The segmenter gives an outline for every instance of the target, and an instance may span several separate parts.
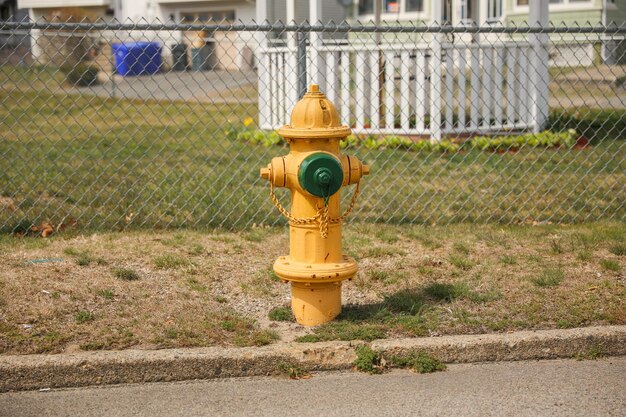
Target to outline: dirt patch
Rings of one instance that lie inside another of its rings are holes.
[[[433,336],[449,334],[472,334],[626,323],[623,243],[626,239],[626,227],[619,223],[599,223],[582,225],[496,226],[463,225],[442,227],[359,225],[347,225],[343,250],[358,259],[360,270],[354,280],[343,285],[344,312],[335,322],[309,330],[289,321],[271,321],[267,315],[272,309],[289,304],[290,288],[275,277],[270,265],[289,248],[286,228],[258,228],[239,233],[185,231],[156,233],[142,232],[65,236],[61,234],[46,238],[0,236],[0,261],[5,266],[0,273],[0,353],[66,352],[134,347],[144,349],[193,346],[239,346],[268,344],[277,339],[302,341],[372,339],[402,336]]]

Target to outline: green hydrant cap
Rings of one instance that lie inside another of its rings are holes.
[[[341,187],[343,180],[343,170],[339,161],[334,157],[326,153],[319,152],[310,155],[304,159],[299,169],[298,176],[299,183],[302,188],[311,194],[317,197],[329,197],[337,192]]]

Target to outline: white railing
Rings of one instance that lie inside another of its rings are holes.
[[[360,44],[326,45],[314,51],[307,50],[308,83],[317,82],[338,109],[342,122],[352,127],[354,133],[398,134],[428,136],[438,140],[444,135],[470,134],[486,134],[506,130],[528,130],[537,128],[533,99],[536,95],[537,64],[528,60],[535,56],[533,46],[525,41],[508,41],[489,44],[474,44],[462,45],[442,42],[438,48],[424,44],[388,44],[384,45]],[[296,47],[272,47],[262,50],[259,71],[259,85],[260,127],[268,129],[275,129],[288,122],[291,109],[297,100]],[[318,54],[321,68],[311,70],[311,52]],[[538,94],[548,94],[546,88]]]

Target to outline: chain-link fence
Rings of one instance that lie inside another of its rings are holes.
[[[342,121],[353,129],[353,135],[341,142],[344,149],[372,166],[351,220],[383,223],[524,222],[575,222],[625,218],[626,58],[626,27],[425,27],[394,25],[307,25],[50,23],[0,23],[0,100],[0,229],[5,232],[27,232],[34,225],[57,229],[69,226],[86,229],[113,230],[136,227],[215,227],[238,228],[284,222],[270,201],[268,184],[259,178],[259,167],[289,150],[272,130],[288,122],[291,109],[309,83],[317,83],[336,105]],[[343,195],[345,204],[352,194],[348,189]]]

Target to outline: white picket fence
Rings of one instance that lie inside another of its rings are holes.
[[[338,108],[342,122],[352,127],[354,133],[398,134],[428,136],[438,141],[445,135],[468,134],[487,134],[509,130],[538,130],[547,110],[538,107],[547,104],[547,83],[536,60],[541,56],[536,48],[543,48],[525,41],[504,41],[487,44],[454,44],[450,43],[412,44],[348,44],[326,45],[307,51],[307,82],[320,84],[321,89]],[[289,122],[290,112],[298,98],[298,84],[295,47],[282,46],[261,49],[259,67],[259,125],[266,129],[275,129]]]

